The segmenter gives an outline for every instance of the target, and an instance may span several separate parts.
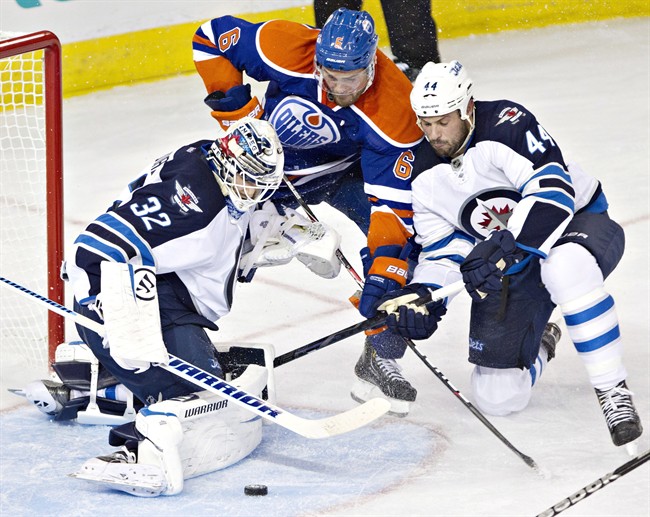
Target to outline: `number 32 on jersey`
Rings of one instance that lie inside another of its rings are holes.
[[[158,198],[152,196],[147,198],[147,204],[136,203],[132,203],[130,207],[134,215],[140,217],[148,231],[152,230],[154,224],[162,227],[166,227],[171,225],[170,217],[165,212],[159,212],[162,207]]]

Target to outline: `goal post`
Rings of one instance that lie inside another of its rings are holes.
[[[14,35],[0,32],[0,76],[1,92],[0,115],[0,275],[20,283],[64,305],[64,286],[59,274],[64,252],[63,227],[62,92],[61,61],[61,44],[56,35],[47,30],[30,34]],[[16,353],[28,366],[41,367],[51,364],[56,346],[65,340],[65,324],[61,316],[15,298],[3,288],[0,293],[0,352],[4,361]]]

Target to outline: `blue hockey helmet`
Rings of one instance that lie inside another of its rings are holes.
[[[368,12],[351,10],[344,8],[339,8],[330,16],[324,25],[317,39],[315,60],[317,66],[339,71],[348,71],[367,68],[373,64],[378,42],[374,21]]]

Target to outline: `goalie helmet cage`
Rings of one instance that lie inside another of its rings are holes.
[[[0,33],[0,80],[2,101],[0,105],[0,168],[1,172],[0,195],[0,272],[36,289],[47,289],[48,297],[59,303],[64,303],[64,285],[58,273],[63,259],[63,186],[61,45],[56,35],[47,30],[23,35]],[[4,360],[14,353],[27,365],[40,368],[51,366],[56,346],[65,340],[64,318],[47,310],[34,310],[33,304],[24,305],[20,299],[0,293],[0,353]]]

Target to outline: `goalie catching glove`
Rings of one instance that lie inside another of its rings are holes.
[[[438,323],[447,311],[444,300],[432,301],[432,289],[423,284],[414,283],[397,290],[388,293],[380,299],[378,309],[388,313],[386,324],[391,331],[405,337],[413,339],[428,339],[437,329]]]
[[[327,279],[335,278],[340,273],[340,262],[336,256],[336,251],[339,247],[341,239],[339,234],[332,228],[320,222],[311,222],[294,210],[290,209],[285,210],[285,215],[280,215],[272,202],[267,202],[258,210],[253,213],[250,224],[251,242],[254,246],[252,250],[245,259],[247,265],[243,267],[243,276],[247,275],[251,268],[281,265],[288,263],[295,257],[311,271],[320,276]]]
[[[140,373],[147,370],[151,364],[168,364],[168,354],[162,338],[155,270],[151,267],[104,261],[101,265],[101,302],[103,314],[105,335],[104,343],[109,349],[111,357],[120,367]]]

